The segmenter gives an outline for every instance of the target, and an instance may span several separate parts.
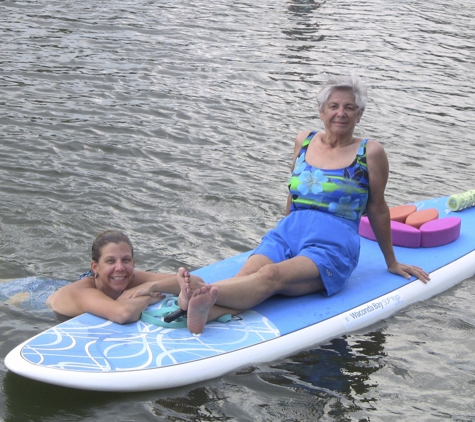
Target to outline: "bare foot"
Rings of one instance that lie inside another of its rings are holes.
[[[180,287],[181,291],[178,297],[178,303],[180,308],[184,311],[188,310],[188,304],[193,292],[190,283],[190,275],[186,269],[182,267],[179,267],[177,275],[177,280]]]
[[[189,300],[188,306],[187,323],[188,329],[194,334],[200,334],[203,330],[208,318],[209,311],[216,301],[219,292],[217,286],[206,285],[205,286],[195,290]]]
[[[192,290],[194,290],[202,287],[206,285],[206,284],[201,277],[194,275],[190,275],[190,283]]]

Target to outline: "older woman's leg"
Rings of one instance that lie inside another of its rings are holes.
[[[245,310],[253,307],[275,294],[281,294],[289,296],[299,296],[320,291],[324,288],[318,268],[310,258],[300,256],[275,264],[261,255],[254,255],[249,260],[249,265],[244,267],[237,276],[213,283],[220,290],[215,304],[235,309]],[[255,272],[249,274],[245,273],[259,267]]]

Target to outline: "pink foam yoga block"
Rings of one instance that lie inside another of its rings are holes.
[[[457,217],[448,217],[430,221],[424,224],[420,228],[421,234],[421,247],[432,247],[444,245],[454,241],[460,236],[461,219]]]
[[[421,231],[413,227],[397,221],[391,221],[392,245],[414,248],[419,248],[421,241]],[[359,229],[359,233],[361,236],[371,240],[376,240],[376,238],[367,217],[363,216],[360,221]]]
[[[416,248],[420,247],[421,243],[421,231],[418,229],[413,227],[406,224],[395,221],[391,221],[391,225],[392,241],[393,245],[412,248]]]

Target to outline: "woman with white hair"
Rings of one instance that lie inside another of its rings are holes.
[[[429,280],[428,274],[421,268],[400,263],[396,260],[391,238],[389,209],[385,201],[384,194],[389,172],[388,160],[382,145],[376,141],[353,136],[355,127],[360,121],[366,105],[366,90],[357,77],[330,79],[317,96],[320,117],[324,126],[324,131],[303,131],[296,136],[290,179],[286,216],[265,236],[236,276],[213,284],[203,294],[192,296],[193,289],[199,287],[189,283],[186,271],[180,268],[177,277],[181,287],[181,306],[186,310],[188,298],[191,306],[188,310],[188,326],[194,332],[201,332],[208,317],[209,308],[215,304],[238,310],[249,309],[276,294],[296,296],[319,292],[329,296],[343,289],[358,263],[360,248],[358,229],[360,218],[366,212],[390,272],[409,279],[412,274],[425,283]]]

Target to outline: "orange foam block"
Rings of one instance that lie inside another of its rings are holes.
[[[424,224],[430,221],[438,219],[439,214],[436,208],[428,208],[428,209],[417,211],[409,215],[406,219],[405,224],[414,227],[418,229]]]
[[[455,241],[460,235],[461,223],[461,219],[457,217],[448,217],[430,221],[424,224],[420,227],[421,235],[421,247],[432,247],[444,245]]]
[[[417,211],[417,207],[414,205],[400,205],[402,206],[397,206],[389,208],[390,214],[390,219],[394,221],[399,221],[397,222],[405,223],[406,220],[409,215]]]

